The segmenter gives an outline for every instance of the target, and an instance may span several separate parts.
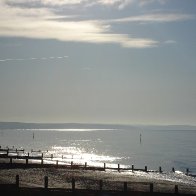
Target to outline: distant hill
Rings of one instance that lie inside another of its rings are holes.
[[[196,130],[196,126],[188,125],[127,125],[103,124],[97,124],[77,123],[30,123],[12,122],[0,122],[0,129],[122,129],[131,130],[135,129],[142,130]]]
[[[0,129],[125,129],[136,128],[135,126],[127,125],[123,125],[105,124],[96,124],[78,123],[30,123],[12,122],[0,122]]]

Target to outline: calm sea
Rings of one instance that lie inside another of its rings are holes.
[[[131,167],[132,164],[137,168],[143,168],[148,165],[148,169],[157,170],[161,166],[163,171],[168,172],[172,171],[172,167],[179,171],[185,172],[188,167],[190,172],[195,175],[196,173],[196,130],[153,130],[142,128],[136,128],[132,127],[120,128],[119,127],[110,129],[108,128],[95,129],[97,128],[89,129],[72,128],[66,129],[0,129],[0,145],[3,147],[12,147],[23,148],[27,151],[31,151],[31,149],[48,151],[46,155],[52,154],[60,160],[58,161],[73,161],[81,163],[88,162],[89,165],[103,165],[104,162],[108,165],[115,166],[119,163],[124,167]]]

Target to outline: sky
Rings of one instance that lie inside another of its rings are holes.
[[[0,0],[0,121],[62,123],[103,123],[126,124],[187,124],[196,125],[196,11],[196,0],[190,0],[54,0]]]

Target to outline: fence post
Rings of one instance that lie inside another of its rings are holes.
[[[153,193],[153,183],[150,183],[150,193]]]
[[[124,192],[127,192],[127,182],[124,182]]]
[[[100,180],[99,183],[99,190],[102,191],[103,189],[103,180]]]
[[[48,176],[45,176],[44,181],[44,188],[47,189],[48,187]]]
[[[16,187],[19,188],[19,175],[16,175]]]
[[[72,178],[72,192],[76,191],[75,190],[75,180],[76,179]]]
[[[175,185],[175,194],[178,194],[178,185]]]

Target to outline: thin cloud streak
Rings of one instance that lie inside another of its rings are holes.
[[[68,56],[60,56],[56,57],[50,56],[52,57],[42,57],[36,58],[38,57],[24,58],[14,58],[0,59],[0,62],[15,61],[27,61],[42,60],[55,60],[68,58]]]
[[[155,13],[157,14],[153,14],[141,15],[128,17],[117,19],[108,20],[107,22],[114,23],[121,23],[134,22],[138,22],[143,24],[148,23],[159,23],[178,22],[182,21],[195,19],[195,17],[194,15],[186,14],[174,14],[176,13],[168,14],[159,14]]]

